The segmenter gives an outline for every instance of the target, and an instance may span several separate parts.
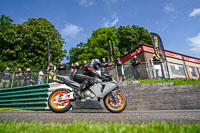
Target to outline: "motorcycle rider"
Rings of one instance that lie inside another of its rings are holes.
[[[97,59],[93,59],[91,62],[91,64],[89,64],[85,66],[84,66],[76,71],[76,73],[75,73],[73,78],[74,80],[75,81],[81,84],[80,89],[78,93],[79,93],[84,89],[94,84],[94,78],[97,77],[101,79],[103,78],[94,70],[98,70],[101,64],[99,60]]]

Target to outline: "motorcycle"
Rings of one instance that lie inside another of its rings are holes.
[[[63,76],[57,75],[57,80],[55,80],[56,82],[64,84],[68,87],[66,88],[57,89],[50,94],[48,101],[48,105],[51,110],[56,113],[63,113],[69,111],[71,107],[74,109],[103,109],[103,107],[102,103],[104,104],[105,108],[109,111],[113,113],[119,113],[125,110],[127,103],[126,97],[124,96],[123,92],[119,90],[119,86],[115,80],[109,75],[105,75],[104,79],[94,78],[94,82],[92,86],[89,87],[82,90],[78,94],[78,90],[79,90],[81,85],[78,83],[72,80],[67,76]],[[81,93],[81,97],[80,99],[80,95]]]

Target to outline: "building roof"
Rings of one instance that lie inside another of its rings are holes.
[[[122,57],[121,56],[121,61],[124,62],[128,60],[134,56],[139,54],[143,52],[155,53],[154,50],[155,49],[151,46],[146,44],[143,44],[141,45],[132,51]],[[182,54],[174,52],[167,50],[165,50],[165,53],[166,57],[169,57],[178,59],[187,61],[196,63],[200,64],[200,58],[198,58]]]

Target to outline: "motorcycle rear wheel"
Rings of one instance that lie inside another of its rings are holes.
[[[117,94],[118,100],[115,99],[111,101],[111,95],[113,94],[109,93],[104,99],[104,104],[107,110],[113,113],[120,113],[125,109],[127,105],[127,101],[125,96],[124,95],[121,91],[118,91]]]
[[[70,111],[71,106],[70,102],[72,101],[68,100],[60,100],[59,98],[64,94],[66,94],[70,92],[69,90],[65,89],[60,89],[53,91],[49,97],[48,101],[48,105],[51,110],[56,113],[63,113],[68,111],[69,109]]]

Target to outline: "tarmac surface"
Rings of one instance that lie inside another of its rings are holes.
[[[113,114],[115,113],[110,113],[106,111],[85,110],[73,110],[75,111],[71,111],[64,113],[54,113],[50,111],[41,111],[21,112],[14,112],[0,111],[0,122],[8,121],[25,122],[45,122],[43,123],[50,122],[63,123],[67,123],[75,121],[83,121],[87,122],[91,121],[96,122],[125,122],[130,123],[134,122],[138,123],[149,122],[155,121],[153,122],[159,122],[163,121],[167,122],[188,123],[200,123],[200,110],[166,110],[146,111],[125,111],[121,113]]]

